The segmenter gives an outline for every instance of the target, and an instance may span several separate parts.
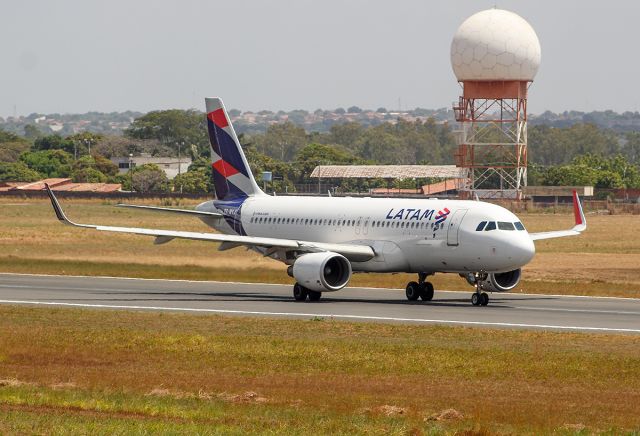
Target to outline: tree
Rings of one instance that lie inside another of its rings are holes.
[[[106,175],[94,168],[90,167],[85,167],[73,171],[71,175],[73,181],[79,183],[105,183],[108,179]]]
[[[90,169],[98,172],[104,176],[104,178],[115,176],[118,172],[118,166],[109,160],[99,155],[90,156],[86,155],[77,160],[73,164],[73,174],[85,174],[90,175],[94,178],[100,178],[93,171],[85,172]],[[74,175],[74,182],[77,177]],[[88,176],[82,176],[82,178],[86,178]],[[104,179],[99,181],[104,182]]]
[[[133,182],[133,189],[138,192],[146,193],[151,192],[168,192],[170,184],[166,175],[156,164],[145,164],[138,167],[134,168],[132,176]]]
[[[33,152],[26,152],[21,155],[19,160],[33,170],[47,177],[69,177],[73,161],[73,156],[65,151],[57,149],[59,150],[45,150]]]
[[[210,183],[210,177],[208,177],[205,171],[201,169],[198,169],[180,174],[175,177],[172,182],[174,192],[182,192],[192,194],[197,194],[211,192],[209,191]]]
[[[330,143],[342,145],[347,148],[352,149],[365,130],[360,123],[350,122],[349,123],[337,124],[331,127],[329,137],[328,139]]]
[[[18,142],[6,142],[0,143],[0,162],[16,162],[21,154],[29,150],[30,148],[29,144],[25,142],[20,141]]]
[[[0,128],[0,143],[15,142],[26,142],[24,139],[13,133],[4,130]]]
[[[388,110],[384,107],[380,107],[375,111],[378,113],[388,113]]]
[[[630,162],[640,166],[640,132],[630,132],[625,135],[624,141],[625,140],[624,144],[622,148],[622,153],[628,158]]]
[[[73,156],[76,152],[78,157],[89,152],[84,143],[74,142],[75,141],[63,137],[57,134],[52,135],[42,136],[35,139],[33,149],[37,151],[56,150],[61,150],[66,152]]]
[[[134,120],[130,127],[124,131],[126,137],[138,139],[154,139],[167,146],[173,151],[173,155],[177,155],[178,149],[177,143],[185,142],[181,149],[186,151],[191,144],[195,144],[198,148],[199,154],[204,156],[208,154],[208,138],[206,122],[206,118],[203,113],[195,110],[183,110],[171,109],[173,110],[157,111],[150,112],[145,115]]]
[[[24,137],[32,141],[42,136],[42,132],[34,125],[32,124],[28,124],[24,126]]]
[[[349,113],[362,113],[363,111],[360,107],[356,106],[352,106],[347,109],[348,114]]]
[[[288,121],[283,123],[270,125],[265,134],[252,137],[254,143],[258,150],[267,155],[278,159],[282,161],[292,161],[298,149],[302,148],[307,142],[307,135],[304,129]]]
[[[42,177],[39,173],[29,168],[22,162],[0,162],[0,181],[6,181],[29,182],[35,181],[41,179]]]

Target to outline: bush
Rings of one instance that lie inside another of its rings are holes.
[[[72,155],[62,150],[43,150],[45,151],[27,152],[23,153],[20,157],[20,161],[33,170],[47,177],[69,177],[72,171],[73,157]]]
[[[173,180],[173,188],[174,192],[180,192],[192,194],[209,193],[209,178],[204,170],[198,169],[177,175]]]
[[[133,184],[133,190],[144,193],[151,192],[169,192],[170,183],[165,173],[157,165],[151,164],[145,164],[134,169],[132,174]]]
[[[20,162],[9,163],[5,162],[0,162],[0,181],[11,181],[32,182],[40,179],[43,177],[37,172],[27,167],[24,163]]]

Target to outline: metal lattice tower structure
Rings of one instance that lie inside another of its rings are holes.
[[[466,170],[468,183],[462,193],[468,197],[480,192],[484,198],[522,198],[522,190],[527,183],[527,82],[519,81],[507,82],[464,82],[463,94],[454,108],[456,119],[460,124],[459,146],[455,156],[456,165]]]
[[[456,165],[467,173],[467,182],[461,194],[468,198],[475,194],[487,198],[522,198],[522,190],[527,184],[527,93],[540,65],[541,53],[539,41],[533,28],[521,17],[515,13],[499,9],[489,9],[472,15],[461,24],[454,36],[451,47],[451,62],[455,75],[463,90],[462,95],[453,107],[459,126],[458,150],[455,154]]]

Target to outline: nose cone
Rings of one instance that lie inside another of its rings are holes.
[[[518,245],[518,250],[520,251],[521,261],[523,265],[529,263],[533,258],[535,254],[535,246],[533,241],[529,235],[525,233],[525,234],[521,235],[521,241]]]

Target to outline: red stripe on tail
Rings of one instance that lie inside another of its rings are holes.
[[[226,178],[234,175],[238,173],[239,171],[231,165],[223,160],[221,159],[216,162],[212,164],[213,168]]]
[[[220,128],[224,128],[228,126],[229,124],[222,108],[214,111],[208,114],[207,116],[214,124]]]

